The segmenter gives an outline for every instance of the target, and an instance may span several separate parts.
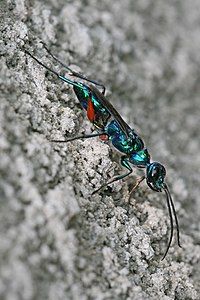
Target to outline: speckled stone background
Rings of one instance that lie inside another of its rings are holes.
[[[78,1],[56,0],[41,1],[33,0],[0,0],[0,92],[0,146],[1,150],[0,163],[0,299],[13,300],[48,299],[55,300],[118,299],[141,300],[200,299],[200,227],[200,188],[200,140],[199,136],[200,116],[200,2],[196,0],[161,1],[157,0],[105,0],[101,1],[93,0]],[[66,71],[53,61],[42,47],[41,40],[47,43],[53,52],[67,64],[97,80],[104,82],[107,88],[107,96],[125,119],[144,139],[154,159],[162,162],[167,167],[167,181],[170,187],[180,221],[182,249],[178,248],[175,240],[165,261],[160,260],[166,248],[169,231],[169,221],[164,194],[152,192],[145,183],[133,194],[129,205],[127,201],[128,191],[136,178],[136,173],[126,181],[113,184],[111,188],[91,197],[92,191],[105,181],[122,171],[118,163],[120,156],[107,145],[97,138],[65,144],[55,144],[48,140],[55,138],[61,138],[91,131],[91,127],[70,87],[45,70],[23,52],[25,47],[45,63],[65,75]]]

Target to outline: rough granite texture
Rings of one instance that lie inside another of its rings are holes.
[[[43,1],[29,0],[0,0],[0,92],[0,146],[1,150],[0,165],[0,299],[13,300],[48,299],[55,300],[118,299],[141,300],[200,299],[200,203],[199,199],[200,189],[200,140],[199,136],[200,114],[200,16],[200,0],[161,1],[157,0],[105,0],[101,1],[93,0],[78,1],[56,0]],[[114,175],[122,171],[118,163],[120,156],[108,145],[97,138],[65,144],[53,144],[49,139],[64,138],[92,130],[71,88],[49,73],[24,53],[25,47],[45,63],[63,73],[67,72],[51,59],[41,45],[41,40],[47,43],[53,52],[65,63],[95,79],[105,83],[107,90],[107,96],[125,119],[144,139],[153,158],[163,163],[167,169],[167,179],[176,207],[180,223],[182,249],[178,248],[175,240],[166,259],[160,260],[166,248],[169,231],[169,221],[164,194],[152,192],[144,182],[132,196],[130,203],[127,202],[128,191],[140,172],[134,170],[133,176],[124,181],[113,184],[111,188],[91,197],[92,191]]]

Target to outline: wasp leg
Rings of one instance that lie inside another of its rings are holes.
[[[145,178],[145,176],[140,176],[142,177],[137,178],[136,183],[132,188],[128,195],[128,200],[130,200],[131,195],[133,192],[141,183]]]
[[[75,86],[79,87],[78,83],[72,80],[71,80],[68,78],[61,75],[57,72],[49,67],[43,63],[29,52],[29,51],[25,49],[24,52],[34,59],[37,63],[46,69],[50,72],[57,76],[60,79],[65,82],[67,82],[67,83],[72,85]]]
[[[129,164],[128,159],[126,156],[122,156],[121,161],[121,165],[129,170],[128,173],[127,173],[120,175],[116,176],[106,183],[101,186],[96,190],[92,193],[92,195],[96,193],[103,188],[112,183],[122,179],[128,176],[132,173],[132,169]]]
[[[45,43],[41,41],[41,42],[43,45],[43,46],[50,56],[61,65],[69,71],[72,73],[69,75],[72,75],[78,78],[85,80],[94,84],[101,87],[102,89],[102,94],[105,95],[105,93],[106,89],[104,85],[94,80],[90,79],[87,77],[75,71],[74,71],[61,61],[55,56],[51,52],[47,47]]]
[[[89,138],[98,137],[98,136],[100,137],[108,134],[104,133],[106,132],[102,132],[100,133],[92,134],[88,135],[84,135],[73,137],[69,139],[65,140],[49,140],[52,142],[65,143],[80,139],[85,139]]]

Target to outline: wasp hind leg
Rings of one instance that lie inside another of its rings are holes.
[[[106,135],[108,135],[104,132],[100,132],[102,133],[90,134],[86,135],[82,135],[70,138],[66,140],[50,140],[51,142],[64,143],[70,142],[76,140],[82,139],[86,139],[96,137],[100,137]]]
[[[73,70],[65,64],[53,54],[52,53],[47,47],[45,43],[41,41],[42,44],[45,49],[52,58],[65,68],[72,73],[69,75],[71,75],[84,80],[94,84],[101,87],[102,89],[102,94],[105,95],[105,93],[106,89],[104,85],[94,80],[90,79],[82,74],[80,74],[80,73]]]

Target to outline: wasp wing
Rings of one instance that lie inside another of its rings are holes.
[[[113,106],[106,98],[95,86],[91,85],[89,85],[90,88],[92,92],[93,92],[100,102],[110,113],[117,122],[122,130],[126,135],[128,138],[129,133],[131,129],[128,125],[122,118],[115,108]]]

